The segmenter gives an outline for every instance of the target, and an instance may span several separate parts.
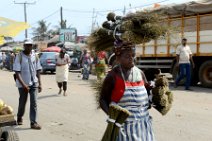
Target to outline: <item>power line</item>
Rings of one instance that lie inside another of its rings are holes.
[[[161,3],[166,2],[171,0],[161,0],[163,1],[159,1],[147,4],[139,6],[138,6],[127,8],[125,9],[128,10],[138,8],[140,8],[152,5],[156,3],[159,3],[157,4]],[[69,9],[64,9],[64,10],[75,13],[87,13],[85,14],[89,13],[93,13],[93,11],[81,10],[77,10],[71,9],[73,10]],[[119,9],[115,9],[111,10],[113,9],[108,10],[110,9],[106,10],[98,10],[95,12],[103,13],[111,11],[123,11],[123,8],[117,8]]]
[[[140,8],[153,5],[153,4],[158,3],[158,4],[161,3],[166,2],[171,0],[163,0],[161,1],[156,2],[143,5],[139,6],[138,6],[127,8],[124,10],[129,10],[133,9]],[[108,10],[101,10],[97,12],[103,13],[111,11],[123,11],[123,8],[118,8],[120,9]]]
[[[87,13],[85,14],[89,13],[93,13],[93,11],[89,11],[79,10],[75,10],[67,9],[63,9],[66,11],[74,13]]]
[[[51,17],[60,11],[59,9],[49,15],[41,19],[41,20],[45,20]],[[30,25],[34,25],[37,24],[38,21],[41,21],[39,20]]]
[[[36,4],[36,1],[35,1],[31,3],[27,2],[23,2],[19,3],[21,2],[18,3],[14,1],[14,4],[19,4],[24,5],[24,15],[25,23],[27,23],[27,14],[26,5],[32,5]],[[25,31],[25,38],[28,38],[28,32],[26,28]]]

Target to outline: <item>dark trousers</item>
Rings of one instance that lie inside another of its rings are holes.
[[[61,89],[63,86],[63,90],[66,91],[67,89],[67,82],[65,81],[63,82],[57,82],[59,88]]]
[[[177,86],[181,79],[183,79],[185,77],[186,77],[185,88],[186,89],[188,89],[190,87],[191,75],[191,65],[188,63],[184,64],[181,64],[179,65],[180,69],[180,74],[177,78],[176,80],[176,84]]]
[[[37,123],[36,118],[37,120],[37,98],[38,88],[33,85],[34,86],[30,86],[29,94],[30,96],[30,115],[29,113],[31,124],[36,123]],[[23,88],[19,88],[18,91],[19,89],[19,101],[18,112],[17,116],[18,118],[22,118],[24,116],[26,103],[27,103],[28,93],[25,93]]]

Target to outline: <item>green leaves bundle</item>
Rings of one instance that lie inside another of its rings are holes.
[[[109,114],[108,112],[109,117],[108,121],[108,125],[106,129],[102,139],[101,141],[116,141],[117,137],[119,133],[119,130],[121,126],[125,121],[127,118],[127,117],[131,115],[131,113],[125,109],[121,107],[116,104],[110,104],[109,109]]]

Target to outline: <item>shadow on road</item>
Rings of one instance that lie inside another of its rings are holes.
[[[31,130],[30,126],[29,128],[25,128],[17,127],[13,129],[16,131],[20,131]]]
[[[58,94],[54,94],[54,95],[40,96],[39,95],[38,100],[45,99],[45,98],[58,97]]]

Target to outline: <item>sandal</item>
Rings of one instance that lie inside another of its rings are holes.
[[[58,95],[60,95],[62,91],[62,89],[59,89]]]
[[[67,94],[65,90],[63,94],[65,96],[67,96]]]

